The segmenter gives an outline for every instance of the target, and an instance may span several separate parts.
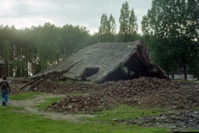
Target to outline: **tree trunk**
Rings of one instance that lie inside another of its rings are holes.
[[[171,74],[173,80],[175,77],[174,78],[175,73],[173,71]]]
[[[187,80],[187,68],[185,64],[184,69],[184,80]]]

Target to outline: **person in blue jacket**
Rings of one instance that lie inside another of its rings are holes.
[[[5,76],[3,76],[2,79],[3,79],[0,83],[1,90],[2,94],[1,97],[2,95],[2,104],[3,106],[7,106],[8,104],[8,96],[11,91],[10,87],[6,79],[8,78]]]

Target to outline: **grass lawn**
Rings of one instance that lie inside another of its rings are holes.
[[[29,114],[22,114],[13,112],[13,110],[21,110],[21,108],[11,107],[2,107],[1,105],[0,110],[0,132],[3,133],[162,133],[167,131],[165,129],[153,128],[145,128],[138,126],[129,126],[119,125],[101,124],[93,122],[81,123],[75,123],[63,121],[59,121],[51,120],[46,118],[42,118],[42,116]]]
[[[91,118],[85,118],[88,119],[91,121],[109,122],[113,123],[113,119],[118,120],[128,120],[140,117],[149,116],[159,115],[160,114],[164,113],[166,112],[162,109],[141,109],[138,107],[131,107],[127,105],[121,105],[112,110],[105,111],[93,113],[93,114],[97,115],[97,117]]]
[[[167,131],[167,129],[155,128],[146,128],[139,126],[126,125],[122,125],[115,123],[109,123],[110,119],[114,118],[121,119],[125,119],[127,118],[132,119],[141,115],[145,116],[148,115],[153,115],[158,114],[162,112],[162,110],[156,109],[151,111],[141,110],[138,108],[132,108],[125,105],[121,105],[121,106],[111,111],[100,112],[96,113],[98,117],[91,119],[83,118],[89,120],[89,122],[83,123],[76,123],[64,121],[54,120],[43,118],[43,116],[30,114],[18,113],[16,113],[21,111],[19,110],[25,110],[21,107],[17,107],[7,106],[9,107],[0,106],[0,133],[163,133]],[[41,93],[36,94],[28,93],[26,94],[14,95],[10,98],[20,100],[34,97],[37,95],[41,95]],[[134,115],[131,114],[132,110]],[[98,122],[101,121],[100,123]]]
[[[9,98],[9,99],[14,100],[21,100],[32,99],[38,96],[39,95],[44,95],[44,93],[38,92],[30,92],[26,93],[14,95],[10,95]]]

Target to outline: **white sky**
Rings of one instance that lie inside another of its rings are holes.
[[[141,33],[141,23],[143,15],[147,14],[148,9],[150,9],[152,0],[0,0],[0,6],[1,4],[0,13],[0,25],[7,26],[5,25],[11,26],[15,26],[15,28],[20,29],[27,27],[43,25],[47,22],[54,24],[59,27],[62,27],[63,25],[70,24],[75,25],[84,26],[92,33],[97,32],[100,25],[100,18],[104,12],[108,17],[112,14],[116,21],[117,31],[119,28],[119,20],[121,5],[127,1],[129,5],[129,10],[134,9],[135,13],[137,17],[138,29],[139,33]]]

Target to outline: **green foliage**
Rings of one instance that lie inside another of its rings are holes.
[[[24,74],[26,70],[25,71],[26,66],[25,68],[25,63],[21,60],[16,59],[12,61],[13,69],[14,73],[15,71],[15,76],[17,77],[21,77],[25,75],[26,74]]]
[[[3,47],[3,52],[2,50],[3,55],[4,63],[5,61],[6,72],[4,74],[8,76],[10,75],[10,69],[9,69],[11,57],[11,53],[12,49],[11,51],[11,45],[9,41],[7,40],[5,40]]]
[[[133,41],[137,39],[138,35],[137,34],[138,27],[137,22],[136,24],[137,19],[134,13],[134,12],[133,8],[131,11],[129,8],[128,2],[126,2],[122,4],[122,7],[120,11],[121,12],[119,20],[120,24],[119,36],[119,40],[117,41],[126,42]]]
[[[56,59],[59,59],[59,51],[60,53],[59,44],[60,40],[59,29],[53,25],[49,23],[46,23],[41,30],[39,34],[39,38],[36,41],[36,45],[38,53],[38,58],[39,56],[41,66],[41,70],[43,70],[57,61]]]
[[[109,17],[104,13],[101,18],[101,24],[100,22],[99,32],[92,35],[90,35],[86,27],[80,26],[74,26],[70,24],[67,24],[62,27],[56,27],[55,25],[48,22],[41,26],[22,29],[16,29],[13,25],[12,27],[0,25],[0,58],[6,62],[12,62],[13,72],[14,76],[18,77],[29,76],[33,75],[58,62],[66,58],[72,54],[85,47],[96,43],[103,42],[128,41],[133,41],[140,37],[137,33],[137,26],[136,22],[137,20],[133,10],[130,11],[127,7],[121,15],[122,16],[128,12],[127,18],[123,17],[124,22],[121,20],[121,27],[127,28],[125,35],[116,33],[116,22],[111,13]],[[127,2],[123,5],[128,6]],[[126,19],[129,21],[126,24]]]
[[[116,23],[114,18],[111,14],[108,20],[108,18],[106,14],[102,14],[101,19],[99,30],[99,36],[100,34],[99,38],[100,36],[100,42],[113,42],[115,41],[114,36],[116,32]]]
[[[85,27],[66,25],[60,28],[54,25],[46,22],[43,26],[27,28],[21,30],[17,30],[13,27],[8,27],[0,26],[0,57],[7,63],[8,61],[13,63],[12,65],[14,73],[16,77],[29,76],[33,74],[37,73],[53,64],[58,62],[58,61],[62,60],[78,50],[83,48],[96,42],[98,42],[97,39],[92,38],[89,34]]]
[[[66,24],[68,25],[64,25],[60,30],[61,40],[60,45],[61,51],[60,51],[62,54],[62,58],[66,58],[67,57],[73,53],[78,51],[78,50],[83,48],[87,46],[88,45],[87,43],[89,39],[89,35],[88,32],[85,27],[74,26],[70,25]]]
[[[100,34],[98,33],[93,33],[95,34],[91,35],[88,41],[88,43],[89,45],[99,43],[100,41]]]
[[[177,1],[171,0],[153,0],[152,4],[152,8],[149,10],[147,15],[143,17],[142,24],[142,29],[144,36],[144,40],[149,47],[152,52],[152,56],[153,60],[161,66],[165,70],[169,73],[170,72],[174,71],[179,68],[183,68],[185,72],[185,79],[186,77],[186,70],[189,68],[193,68],[198,61],[198,50],[199,52],[198,45],[198,29],[199,25],[198,21],[199,15],[199,7],[198,9],[199,1],[197,0],[175,0]]]
[[[109,19],[108,16],[104,13],[102,14],[100,24],[99,30],[98,35],[99,33],[100,42],[116,42],[114,41],[121,42],[127,42],[134,41],[140,38],[140,36],[137,32],[138,28],[137,21],[137,17],[136,17],[133,9],[130,10],[129,7],[128,2],[126,2],[122,4],[122,7],[120,11],[121,14],[120,15],[119,21],[120,25],[119,33],[116,33],[116,23],[114,18],[111,13]]]

